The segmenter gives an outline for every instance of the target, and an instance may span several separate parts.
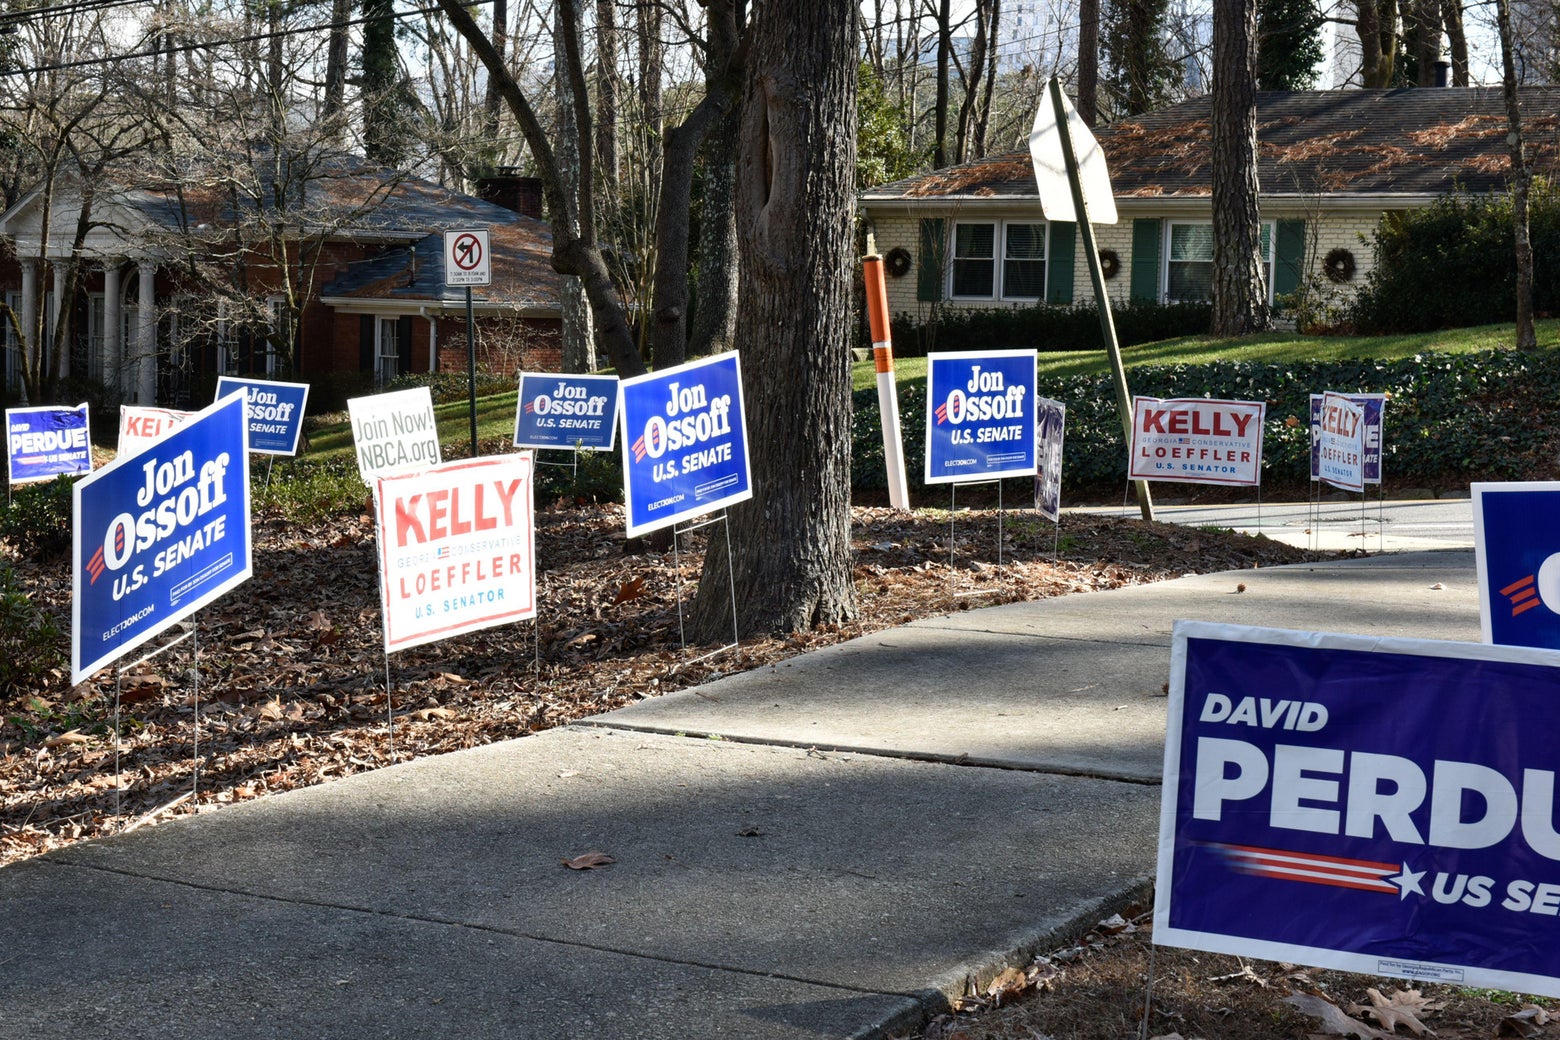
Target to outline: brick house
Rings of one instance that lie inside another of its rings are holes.
[[[1257,101],[1263,249],[1270,300],[1279,303],[1308,279],[1337,299],[1353,291],[1374,264],[1370,239],[1383,214],[1428,206],[1439,196],[1455,190],[1483,193],[1504,191],[1508,167],[1504,105],[1500,88],[1259,92]],[[1047,223],[1041,213],[1028,151],[999,155],[868,189],[859,198],[860,211],[887,262],[890,312],[925,319],[932,309],[1020,307],[1093,300],[1075,225]],[[1115,301],[1187,301],[1208,299],[1212,268],[1210,99],[1206,96],[1096,129],[1109,166],[1119,222],[1094,228],[1111,296]],[[1528,155],[1536,173],[1560,172],[1560,87],[1522,87],[1521,98]]]
[[[479,183],[480,199],[348,158],[334,160],[331,171],[295,188],[309,203],[293,214],[285,254],[300,305],[292,347],[293,377],[332,391],[310,398],[313,405],[386,383],[401,374],[466,368],[465,290],[444,286],[444,230],[486,229],[490,235],[492,284],[473,291],[479,366],[485,371],[552,370],[560,363],[560,275],[551,269],[551,231],[542,220],[539,182],[503,175]],[[92,225],[77,253],[78,288],[62,316],[60,303],[81,209],[80,192],[57,191],[50,207],[35,190],[0,215],[0,234],[11,250],[0,262],[0,290],[24,329],[35,328],[40,301],[48,337],[65,320],[69,353],[58,374],[96,379],[127,401],[185,407],[205,404],[219,374],[283,376],[275,328],[230,321],[221,305],[203,307],[185,271],[196,261],[244,286],[243,296],[272,316],[283,306],[284,279],[273,256],[222,232],[241,219],[232,203],[186,185],[131,183],[98,192],[90,213]],[[19,391],[17,329],[6,323],[5,390],[12,397]]]

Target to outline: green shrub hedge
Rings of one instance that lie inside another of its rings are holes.
[[[1043,351],[1104,350],[1097,306],[1093,303],[1068,306],[1041,306],[1005,309],[991,308],[944,312],[934,320],[920,321],[905,313],[893,317],[891,331],[896,357],[920,357],[931,351],[1006,349],[1037,349]],[[1112,305],[1112,317],[1121,347],[1183,336],[1208,334],[1211,323],[1211,304],[1201,303],[1168,304],[1136,302]]]
[[[1376,263],[1349,310],[1354,326],[1363,333],[1416,332],[1510,321],[1515,311],[1515,276],[1512,206],[1509,196],[1448,195],[1423,210],[1385,214],[1374,235]],[[1535,271],[1534,308],[1539,315],[1560,313],[1560,187],[1537,179],[1529,198],[1529,224]]]
[[[1560,438],[1544,418],[1560,408],[1560,356],[1495,351],[1470,354],[1424,354],[1396,361],[1359,360],[1278,364],[1231,362],[1192,366],[1140,366],[1128,370],[1129,386],[1135,395],[1162,397],[1210,397],[1266,401],[1263,483],[1302,487],[1309,478],[1309,394],[1315,392],[1386,393],[1383,472],[1388,486],[1456,487],[1474,480],[1550,479],[1557,469],[1556,448]],[[1039,393],[1067,405],[1063,482],[1069,494],[1121,491],[1126,482],[1126,447],[1109,375],[1042,380]],[[853,483],[858,492],[887,489],[875,388],[854,394]],[[912,489],[924,490],[925,388],[918,385],[900,387],[900,406],[907,471]],[[1022,482],[1014,482],[1013,494],[1024,494]]]

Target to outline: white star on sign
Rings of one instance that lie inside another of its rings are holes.
[[[1400,890],[1400,899],[1406,899],[1410,893],[1421,895],[1425,894],[1419,880],[1425,875],[1425,871],[1413,872],[1407,864],[1403,863],[1401,873],[1384,879],[1396,885]]]

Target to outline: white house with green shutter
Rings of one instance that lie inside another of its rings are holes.
[[[1263,252],[1270,301],[1279,304],[1308,278],[1339,296],[1351,292],[1373,265],[1372,234],[1384,213],[1423,207],[1453,189],[1481,193],[1504,191],[1508,169],[1505,108],[1499,87],[1258,93],[1259,178]],[[924,320],[934,308],[1012,308],[1093,300],[1076,226],[1043,219],[1028,152],[1010,152],[872,188],[860,194],[861,214],[886,261],[890,312]],[[1110,294],[1116,301],[1206,301],[1210,291],[1212,250],[1210,100],[1208,96],[1096,129],[1109,166],[1119,222],[1094,228]],[[1560,87],[1527,87],[1521,93],[1529,160],[1537,173],[1560,173]]]

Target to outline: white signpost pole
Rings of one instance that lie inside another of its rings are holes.
[[[1050,113],[1044,103],[1039,108],[1029,142],[1043,212],[1050,221],[1076,221],[1089,268],[1128,450],[1132,440],[1132,404],[1090,218],[1091,205],[1103,223],[1116,223],[1116,212],[1104,155],[1092,133],[1064,98],[1059,78],[1053,76],[1049,82]],[[1149,485],[1142,479],[1134,483],[1143,520],[1154,520]],[[1075,134],[1084,153],[1081,163],[1074,139]],[[1061,194],[1064,181],[1068,195]]]
[[[491,285],[490,235],[484,230],[449,231],[445,233],[445,285],[464,287],[468,359],[468,379],[471,457],[478,456],[478,443],[476,409],[476,369],[472,285]]]

